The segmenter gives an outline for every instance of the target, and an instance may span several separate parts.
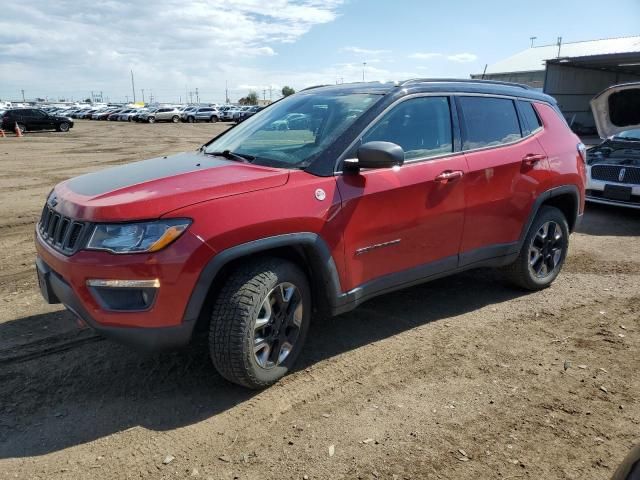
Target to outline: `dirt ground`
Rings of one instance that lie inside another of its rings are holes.
[[[580,229],[571,238],[570,254],[563,273],[551,288],[531,295],[507,286],[496,272],[487,269],[469,272],[378,298],[348,314],[313,325],[299,368],[274,387],[254,393],[226,383],[214,372],[205,351],[196,348],[168,354],[147,356],[78,329],[72,317],[58,306],[45,306],[37,290],[34,269],[33,229],[48,190],[59,180],[112,165],[195,148],[225,127],[219,124],[143,125],[79,121],[69,134],[39,133],[0,139],[0,478],[49,479],[199,478],[210,479],[608,479],[631,446],[640,441],[640,212],[589,205]]]

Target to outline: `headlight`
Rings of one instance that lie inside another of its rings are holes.
[[[86,248],[92,250],[105,250],[117,254],[151,252],[155,252],[167,246],[181,236],[191,223],[189,219],[167,219],[158,221],[122,224],[100,224],[96,225]]]

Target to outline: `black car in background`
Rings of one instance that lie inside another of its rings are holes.
[[[240,113],[238,117],[237,122],[238,123],[239,123],[245,120],[263,109],[265,107],[253,106],[241,112]]]
[[[22,132],[29,131],[54,130],[62,132],[67,132],[74,124],[72,118],[50,114],[41,109],[33,108],[21,108],[17,109],[9,109],[4,112],[1,117],[1,126],[2,130],[14,131],[16,124]]]

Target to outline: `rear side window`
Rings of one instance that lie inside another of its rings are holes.
[[[523,120],[522,130],[524,135],[528,135],[535,132],[543,126],[531,102],[523,101],[518,101],[518,107],[520,111],[521,116]]]
[[[513,100],[501,98],[483,97],[459,97],[463,115],[463,149],[468,150],[501,145],[513,142],[522,137],[518,118]]]
[[[362,143],[373,141],[386,141],[400,145],[404,150],[406,160],[433,157],[452,152],[452,131],[449,101],[448,97],[421,97],[404,101],[391,110],[370,130],[363,136]]]

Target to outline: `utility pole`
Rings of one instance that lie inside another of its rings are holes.
[[[133,103],[137,102],[136,101],[135,88],[134,81],[134,77],[132,69],[131,72],[131,77],[132,87],[133,99]]]
[[[534,40],[538,39],[537,38],[536,36],[531,36],[530,38],[531,44],[531,48],[533,48],[534,44]]]
[[[91,102],[93,103],[95,100],[94,93],[95,92],[91,91]]]
[[[25,94],[24,89],[21,90],[22,95],[22,99],[24,103],[25,101]]]
[[[144,89],[141,89],[142,95],[142,102],[145,103],[144,93]]]
[[[365,62],[363,62],[362,80],[364,83],[365,81],[365,70],[367,63]]]
[[[103,93],[104,92],[100,91],[100,102],[103,102]]]
[[[193,103],[193,93],[191,90],[189,93],[190,101],[190,103]]]
[[[225,80],[225,92],[226,104],[229,104],[230,102],[228,94],[228,82],[229,81]]]
[[[267,88],[263,89],[263,102],[266,101],[266,89]]]
[[[557,39],[557,43],[558,49],[557,56],[559,59],[560,55],[561,48],[562,42],[562,38],[560,35]]]
[[[196,103],[198,104],[200,103],[199,98],[199,94],[197,86],[195,90],[196,98]]]

